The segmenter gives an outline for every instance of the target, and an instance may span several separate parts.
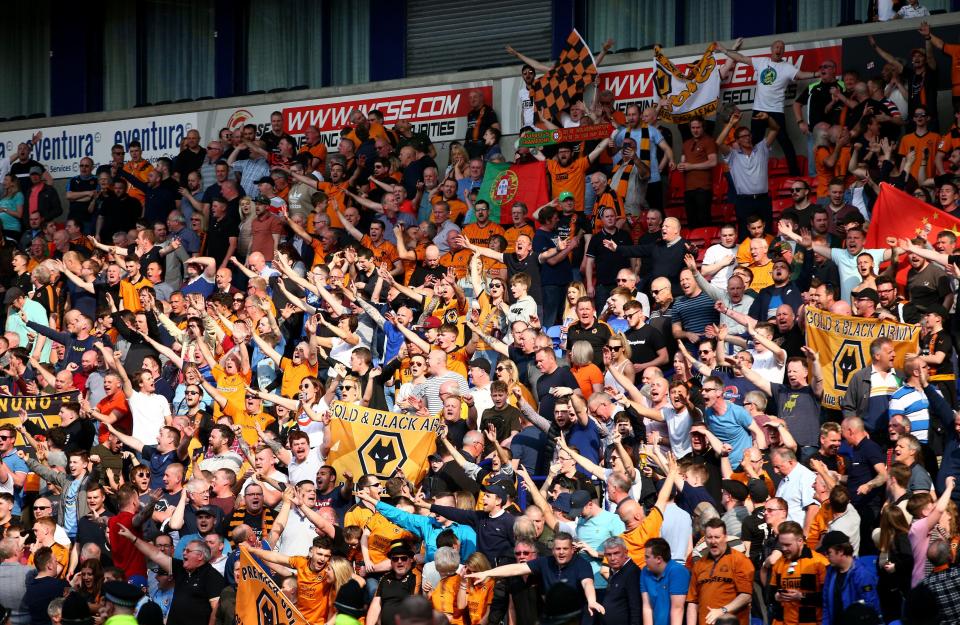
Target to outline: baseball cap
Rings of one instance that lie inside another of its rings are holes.
[[[262,184],[268,184],[274,187],[275,183],[271,176],[264,176],[257,180],[256,183],[257,185]]]
[[[29,174],[32,175],[42,175],[43,173],[43,168],[39,166],[32,166],[29,170]]]
[[[725,491],[734,499],[738,501],[745,501],[749,495],[749,492],[747,486],[741,482],[730,479],[725,479],[721,481],[721,489]]]
[[[484,371],[489,374],[491,370],[489,361],[483,358],[473,358],[468,364],[468,369],[473,368],[478,368]]]
[[[561,492],[551,504],[552,509],[562,512],[567,515],[569,515],[571,511],[571,494],[566,492]]]
[[[577,490],[572,493],[570,497],[570,516],[573,517],[579,516],[582,512],[583,507],[589,503],[593,497],[587,490]]]
[[[880,303],[879,296],[876,290],[871,288],[866,288],[861,290],[854,295],[855,300],[863,299],[867,299],[871,300],[875,305]]]
[[[821,544],[817,551],[821,553],[826,553],[829,548],[839,546],[850,542],[850,538],[843,532],[834,530],[826,533],[821,540]]]
[[[948,313],[945,307],[939,303],[935,302],[931,304],[923,307],[922,306],[921,311],[925,314],[932,313],[937,315],[941,317],[941,319],[945,319],[948,317]]]
[[[24,297],[24,292],[20,288],[16,287],[12,287],[6,291],[3,301],[4,305],[9,305],[15,300],[20,297]]]
[[[750,481],[747,487],[748,493],[752,502],[755,504],[759,504],[765,502],[769,497],[769,490],[763,480],[757,479]]]
[[[424,321],[422,325],[423,329],[439,329],[442,324],[441,320],[434,316],[428,316]]]
[[[205,515],[210,516],[215,518],[217,516],[216,514],[215,507],[211,505],[206,505],[208,506],[203,506],[196,511],[195,516],[200,517],[198,516]]]
[[[483,487],[483,491],[494,495],[498,497],[501,501],[501,503],[505,503],[508,499],[509,495],[507,489],[500,484],[496,483],[494,484],[490,484]]]
[[[574,196],[572,192],[568,191],[564,191],[559,194],[558,199],[559,201],[574,200]]]

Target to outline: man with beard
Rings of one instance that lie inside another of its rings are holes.
[[[380,623],[400,623],[398,616],[401,605],[406,598],[420,593],[420,581],[418,576],[413,572],[414,554],[410,546],[404,541],[395,541],[390,547],[388,554],[391,566],[389,571],[382,576],[376,589],[376,593],[371,602],[366,617],[366,622],[371,624]]]
[[[551,184],[551,192],[554,197],[558,197],[564,192],[572,193],[577,213],[582,214],[584,209],[584,198],[586,187],[586,174],[592,164],[608,146],[611,140],[607,138],[600,142],[590,154],[574,159],[573,145],[568,143],[560,144],[555,157],[548,160],[541,151],[534,154],[537,160],[546,161],[548,173]]]
[[[750,316],[760,321],[764,321],[775,316],[780,305],[787,304],[794,312],[798,311],[803,302],[802,295],[799,288],[790,280],[791,272],[790,264],[781,256],[773,258],[773,268],[771,274],[772,284],[760,289],[750,309]]]

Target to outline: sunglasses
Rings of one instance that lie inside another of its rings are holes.
[[[604,346],[603,349],[609,351],[618,351],[622,350],[622,346],[611,346],[607,345],[609,346]]]
[[[5,435],[1,436],[0,435],[0,440],[12,440],[16,438],[15,436]]]
[[[805,188],[799,187],[797,188],[792,188],[789,190],[793,193],[798,193],[808,190]]]
[[[514,554],[518,556],[531,555],[534,553],[532,550],[516,550],[515,549]]]
[[[42,506],[37,505],[33,506],[34,511],[35,510],[46,510],[51,509],[51,506]]]
[[[355,385],[349,384],[340,385],[343,390],[353,390],[357,388]]]
[[[201,394],[197,391],[185,391],[185,395],[199,395]]]
[[[396,562],[400,563],[409,561],[411,557],[407,556],[393,556],[389,558],[392,562]]]

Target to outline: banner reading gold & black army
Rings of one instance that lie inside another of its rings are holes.
[[[871,363],[870,344],[877,338],[886,337],[892,340],[896,354],[895,367],[901,368],[907,353],[917,353],[920,333],[920,326],[866,318],[838,315],[810,307],[806,312],[806,343],[818,353],[820,363],[824,373],[824,392],[822,403],[827,408],[838,409],[850,379],[856,371]]]

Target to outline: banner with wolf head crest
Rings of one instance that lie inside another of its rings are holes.
[[[672,123],[681,123],[688,122],[696,117],[706,117],[717,112],[721,79],[713,53],[716,45],[711,44],[698,62],[688,65],[685,71],[679,70],[662,52],[659,46],[655,47],[655,67],[654,84],[659,98],[666,101],[659,111],[659,118]]]
[[[347,470],[357,479],[363,474],[371,474],[386,479],[400,473],[415,484],[419,483],[427,471],[427,457],[436,450],[436,435],[441,419],[437,417],[428,417],[383,411],[338,401],[331,406],[331,419],[328,431],[332,440],[328,460],[341,476]]]
[[[808,346],[817,352],[824,375],[824,391],[822,406],[837,410],[855,371],[871,364],[870,345],[874,340],[883,337],[891,339],[896,353],[895,367],[902,368],[907,354],[918,352],[920,326],[868,318],[839,315],[813,308],[806,308],[806,341]]]

